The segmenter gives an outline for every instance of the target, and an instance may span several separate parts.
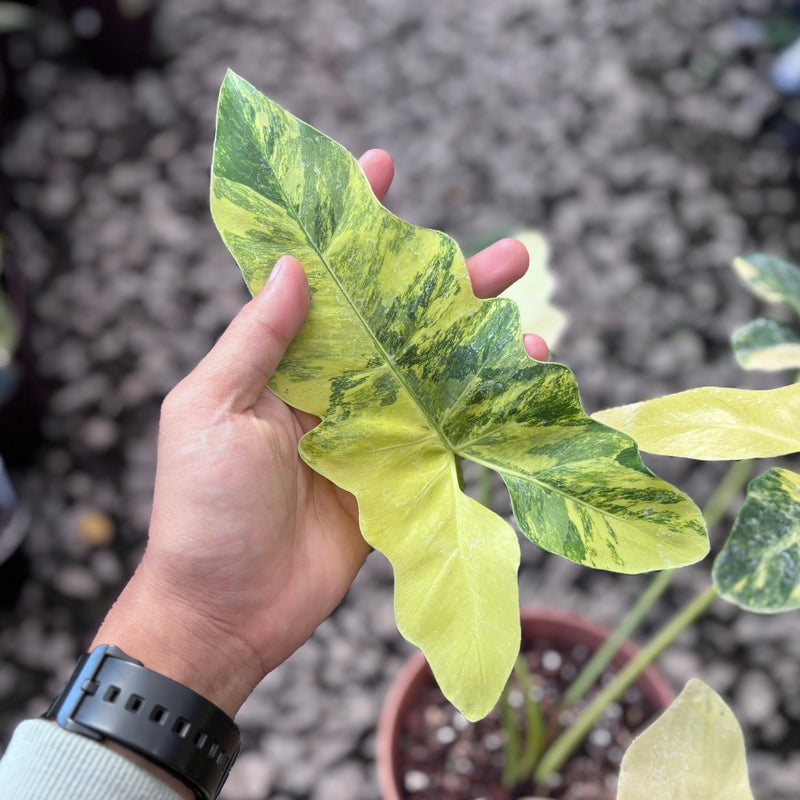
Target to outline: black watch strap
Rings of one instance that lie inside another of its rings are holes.
[[[233,720],[215,705],[187,687],[144,666],[113,645],[100,645],[90,653],[81,657],[71,678],[43,717],[57,721],[62,728],[97,740],[110,739],[122,744],[168,771],[190,786],[200,800],[214,800],[218,795],[238,754],[240,743],[239,731]]]

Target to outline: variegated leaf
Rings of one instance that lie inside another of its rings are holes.
[[[800,475],[786,469],[772,469],[750,482],[745,502],[738,514],[726,544],[716,559],[712,573],[714,581],[721,595],[730,601],[751,611],[773,613],[800,607]]]
[[[442,233],[413,226],[393,216],[378,203],[356,161],[342,147],[287,113],[231,72],[221,90],[212,175],[212,213],[252,292],[261,288],[278,256],[288,252],[304,263],[311,291],[311,308],[304,328],[287,352],[270,386],[287,403],[320,416],[323,422],[301,440],[301,455],[313,468],[356,496],[364,539],[387,555],[395,569],[397,624],[403,634],[423,649],[445,694],[470,720],[486,715],[497,700],[519,649],[519,628],[516,577],[519,553],[515,532],[501,518],[464,495],[458,485],[456,458],[473,460],[500,472],[511,490],[516,517],[527,536],[551,550],[587,564],[624,571],[657,569],[696,561],[708,548],[702,517],[689,499],[645,470],[631,439],[591,421],[581,409],[573,375],[562,365],[534,362],[523,351],[517,308],[507,300],[478,301],[472,294],[463,258],[456,244]]]
[[[621,762],[617,800],[659,800],[664,797],[685,800],[754,800],[749,782],[744,739],[741,729],[733,714],[721,698],[701,680],[692,679],[668,709],[630,745]]]
[[[735,259],[732,265],[739,276],[756,296],[767,302],[775,303],[782,302],[788,303],[800,316],[800,269],[790,263],[764,253],[752,253]]]
[[[744,390],[716,387],[698,388],[637,403],[596,412],[592,418],[632,436],[643,451],[661,455],[684,457],[702,460],[733,460],[778,456],[800,451],[800,383],[770,390]]]
[[[800,339],[793,329],[773,319],[759,318],[736,330],[731,339],[732,348],[737,361],[744,369],[753,370],[776,371],[800,368]]]

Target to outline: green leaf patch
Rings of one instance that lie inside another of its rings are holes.
[[[745,502],[737,516],[727,542],[715,561],[712,574],[716,586],[722,596],[741,607],[757,612],[780,612],[800,607],[800,475],[785,469],[772,469],[750,482]]]
[[[762,253],[752,253],[736,258],[733,262],[733,267],[741,279],[754,295],[767,302],[774,303],[788,303],[800,316],[800,270],[795,265],[770,255]]]
[[[793,329],[773,319],[759,318],[743,326],[735,331],[731,339],[732,349],[739,364],[746,370],[778,371],[800,368],[800,339]]]

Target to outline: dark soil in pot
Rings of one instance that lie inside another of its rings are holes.
[[[557,775],[551,776],[548,786],[536,788],[529,783],[509,790],[502,787],[503,747],[505,736],[500,721],[499,706],[478,723],[469,723],[445,700],[426,665],[412,683],[397,725],[398,735],[394,747],[394,768],[398,797],[410,800],[514,800],[531,796],[557,798],[561,800],[615,800],[618,769],[623,754],[639,729],[671,701],[671,690],[655,675],[656,687],[640,684],[631,688],[617,703],[611,705],[580,749]],[[535,695],[554,736],[576,716],[597,691],[590,692],[582,702],[567,712],[559,712],[560,697],[606,632],[588,623],[592,634],[587,641],[574,638],[557,629],[559,612],[540,626],[538,635],[530,637],[523,620],[523,653],[531,673]],[[521,691],[511,688],[510,705],[521,705]],[[616,665],[630,657],[634,649],[629,643]],[[611,668],[602,676],[601,683],[607,682],[616,670]],[[564,617],[569,623],[577,618],[567,613]],[[651,671],[645,681],[654,679]]]
[[[469,798],[504,800],[533,795],[571,800],[614,800],[616,792],[616,776],[622,756],[640,725],[654,713],[637,688],[630,690],[621,702],[613,704],[598,724],[581,750],[554,779],[550,789],[535,792],[532,785],[521,786],[511,793],[501,787],[503,733],[497,707],[484,720],[470,724],[449,704],[431,678],[405,720],[401,750],[401,774],[408,797],[418,800],[465,800]],[[548,720],[558,713],[558,703],[571,678],[590,653],[585,645],[575,645],[565,652],[560,643],[541,639],[525,656],[530,669],[543,714]],[[565,713],[565,720],[575,718],[576,709]]]

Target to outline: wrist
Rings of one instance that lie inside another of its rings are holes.
[[[146,667],[116,646],[103,644],[81,657],[70,679],[44,715],[67,731],[99,742],[148,770],[186,796],[210,800],[217,797],[239,751],[239,732],[233,720],[212,703],[187,687]]]
[[[146,770],[168,786],[184,800],[196,800],[196,796],[189,786],[166,770],[158,766],[151,761],[143,757],[133,750],[117,742],[110,740],[106,740],[102,743],[108,748],[132,762],[141,768]]]
[[[148,668],[190,688],[217,706],[232,719],[263,675],[260,659],[234,632],[223,629],[220,624],[204,615],[199,609],[189,608],[183,599],[172,596],[154,583],[144,570],[140,567],[111,609],[97,632],[90,649],[102,643],[113,643]]]

